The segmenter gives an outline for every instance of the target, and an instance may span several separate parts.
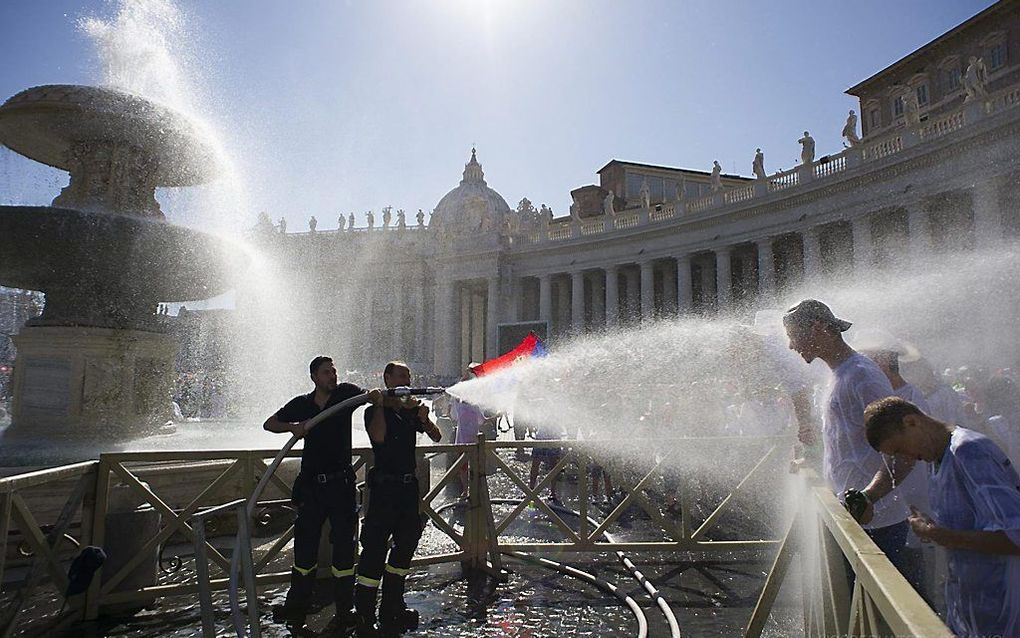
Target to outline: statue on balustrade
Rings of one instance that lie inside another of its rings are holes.
[[[348,217],[348,229],[349,231],[353,231],[355,226],[355,216],[353,212],[351,212]]]
[[[987,91],[985,87],[987,80],[987,70],[982,58],[971,56],[963,77],[963,84],[966,94],[965,103],[975,99],[987,97]]]
[[[752,172],[756,178],[762,180],[766,179],[766,173],[764,167],[764,156],[761,149],[757,147],[752,166]]]
[[[650,208],[650,188],[647,177],[644,177],[639,190],[639,197],[643,208],[647,209]]]
[[[851,147],[855,146],[860,143],[860,139],[856,132],[858,119],[854,110],[850,109],[846,122],[846,123],[841,132],[841,136],[846,139],[848,146]]]
[[[287,227],[285,218],[281,217],[278,224],[279,228],[279,232],[282,234],[286,234],[286,229]]]
[[[372,210],[369,210],[366,214],[366,223],[368,229],[374,229],[374,215]]]
[[[406,220],[405,211],[402,209],[398,209],[397,214],[397,225],[400,230],[406,228]]]
[[[342,213],[338,216],[338,229],[339,231],[343,231],[345,226],[346,220]]]
[[[387,206],[382,209],[382,215],[383,227],[384,229],[389,227],[392,220],[392,206]]]
[[[315,216],[311,216],[308,223],[310,233],[315,233],[317,226],[317,220]]]
[[[416,216],[417,225],[420,227],[424,227],[424,220],[425,216],[422,209],[419,209],[419,210]]]
[[[721,166],[716,159],[713,163],[713,168],[711,172],[710,181],[711,191],[716,192],[722,189],[721,174]]]
[[[554,215],[552,209],[546,206],[546,204],[542,204],[539,211],[539,218],[546,223],[550,223],[553,219]]]
[[[609,190],[608,194],[606,196],[603,201],[603,214],[607,216],[615,216],[616,212],[615,207],[615,194],[613,190]]]
[[[809,165],[814,162],[815,154],[815,140],[810,135],[808,131],[804,131],[804,136],[797,141],[802,145],[801,155],[802,163],[805,165]]]
[[[904,108],[905,123],[909,126],[916,126],[920,124],[920,107],[918,99],[916,95],[916,91],[912,89],[908,89],[902,97]]]
[[[678,204],[684,201],[686,194],[686,181],[683,175],[681,175],[677,183],[675,191],[675,200]]]

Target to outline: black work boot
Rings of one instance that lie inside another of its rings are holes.
[[[404,607],[403,609],[380,610],[379,622],[381,631],[384,637],[399,636],[406,632],[416,630],[419,624],[419,613],[415,610]]]
[[[314,568],[307,574],[303,574],[296,569],[292,569],[291,576],[291,585],[286,596],[285,603],[281,606],[274,608],[273,613],[274,622],[285,623],[299,627],[303,626],[312,600],[315,582],[315,572]]]
[[[352,577],[333,578],[333,583],[335,607],[335,616],[334,623],[341,636],[349,635],[354,631],[356,623],[355,613],[352,611],[354,587],[354,578]]]
[[[356,630],[355,635],[359,638],[377,638],[381,635],[376,623],[376,610],[377,588],[358,584],[355,588],[354,594]]]

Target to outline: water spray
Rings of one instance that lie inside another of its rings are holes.
[[[228,589],[232,623],[237,636],[242,638],[246,636],[244,618],[240,609],[238,593],[238,580],[241,540],[239,534],[235,539],[231,554],[229,582]],[[283,447],[268,467],[245,504],[245,515],[251,519],[259,498],[274,473],[301,436],[293,435]],[[369,402],[370,392],[364,392],[327,408],[307,421],[306,431],[310,430],[327,418],[343,410],[355,408]],[[401,387],[381,389],[383,397],[404,398],[414,396],[429,396],[443,393],[446,389],[442,387]],[[248,600],[248,606],[256,604],[256,601]]]

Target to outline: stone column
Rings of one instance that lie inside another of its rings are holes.
[[[993,180],[981,180],[976,183],[972,190],[972,194],[974,225],[974,245],[977,250],[1001,243],[1003,231],[1002,216],[1002,210],[997,182]]]
[[[575,271],[571,273],[571,327],[574,334],[582,334],[584,331],[584,318],[585,314],[584,301],[584,273],[581,271]]]
[[[413,301],[412,310],[414,317],[414,340],[413,355],[416,362],[423,362],[426,357],[425,344],[426,340],[425,327],[426,318],[425,314],[426,310],[424,301],[425,297],[425,285],[423,275],[419,272],[412,277],[412,292],[411,297]]]
[[[677,272],[675,268],[665,268],[663,272],[663,306],[665,314],[671,313],[675,314],[677,306]]]
[[[654,290],[654,262],[651,260],[646,260],[640,263],[640,314],[642,322],[649,322],[655,319]]]
[[[677,311],[679,315],[690,311],[693,305],[692,292],[691,261],[689,255],[681,255],[676,257],[676,277]]]
[[[454,335],[459,332],[458,328],[457,313],[454,307],[456,298],[454,282],[442,279],[437,279],[436,288],[435,313],[436,319],[434,345],[435,372],[440,375],[456,376],[458,372],[457,360],[460,356],[460,349],[459,344],[455,345]]]
[[[821,253],[821,249],[817,227],[809,227],[802,232],[803,250],[804,279],[808,280],[822,275]]]
[[[871,230],[870,219],[866,214],[853,218],[851,222],[853,242],[853,256],[854,270],[859,273],[867,271],[873,266],[874,254],[874,248]]]
[[[911,202],[906,207],[908,226],[908,237],[910,253],[915,257],[923,256],[930,251],[930,226],[928,213],[925,209],[922,202]]]
[[[718,248],[715,252],[716,258],[716,278],[717,306],[720,311],[729,304],[731,297],[732,272],[731,271],[731,248],[727,246]]]
[[[562,334],[569,332],[571,323],[570,303],[571,299],[570,292],[567,287],[567,278],[561,276],[557,288],[558,304],[556,321],[558,333]]]
[[[638,318],[637,316],[640,312],[640,273],[636,271],[632,268],[628,268],[625,273],[627,287],[626,296],[626,312],[625,316],[628,321]]]
[[[397,359],[411,359],[404,351],[403,328],[404,303],[403,286],[403,281],[399,278],[393,287],[395,294],[393,302],[391,345],[391,357]]]
[[[600,325],[604,324],[606,313],[606,301],[605,296],[606,292],[606,288],[604,275],[596,272],[590,277],[592,293],[592,298],[591,325],[596,328]]]
[[[758,260],[758,295],[764,298],[770,298],[774,295],[776,285],[774,256],[772,238],[768,237],[756,241]]]
[[[487,359],[499,356],[498,330],[499,318],[499,307],[500,289],[498,277],[491,277],[488,281],[486,316],[486,340],[485,355]]]
[[[543,274],[539,276],[539,320],[548,322],[548,327],[551,337],[552,323],[551,309],[552,307],[552,299],[551,274]]]
[[[617,265],[606,266],[605,273],[605,324],[607,328],[615,328],[619,323],[619,273]]]

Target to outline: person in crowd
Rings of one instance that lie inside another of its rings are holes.
[[[929,361],[922,357],[912,362],[902,362],[903,374],[904,378],[923,392],[928,408],[926,412],[938,420],[944,422],[959,425],[964,424],[964,404],[960,395],[949,385],[940,379]]]
[[[534,489],[537,484],[539,471],[543,467],[550,472],[562,458],[562,449],[558,447],[534,447],[532,453],[532,458],[529,479],[529,487]],[[534,431],[535,441],[551,441],[564,439],[566,435],[562,428],[547,421],[541,421]],[[562,472],[551,481],[550,490],[550,497],[553,502],[559,503],[560,499],[557,489],[557,484],[562,475]]]
[[[864,408],[873,401],[893,395],[894,391],[888,379],[873,361],[851,348],[842,336],[853,324],[836,317],[828,306],[818,300],[806,299],[789,309],[782,318],[789,340],[789,347],[800,354],[807,364],[819,358],[831,369],[832,377],[822,414],[823,474],[830,487],[838,495],[867,486],[884,465],[882,456],[869,446],[864,432]],[[876,506],[872,520],[864,526],[867,533],[904,575],[912,573],[909,555],[903,551],[908,530],[906,505],[896,494]]]
[[[308,366],[314,389],[310,393],[296,396],[265,421],[264,429],[271,432],[291,434],[305,439],[300,470],[292,489],[292,501],[298,511],[294,526],[294,562],[291,572],[291,583],[284,604],[274,610],[274,620],[301,628],[310,607],[314,590],[321,528],[328,517],[331,526],[332,570],[337,626],[343,630],[353,629],[356,620],[353,613],[354,569],[357,519],[355,493],[355,475],[351,465],[352,453],[352,408],[337,412],[310,429],[308,421],[331,406],[365,392],[362,388],[348,383],[338,383],[337,371],[331,358],[317,355]],[[382,391],[374,390],[369,393],[370,401],[377,404],[382,401]]]
[[[456,434],[455,443],[459,445],[466,444],[475,444],[478,439],[478,435],[485,423],[485,416],[481,408],[470,403],[454,398],[450,407],[450,415],[456,424]],[[461,485],[461,496],[466,498],[468,491],[468,467],[465,463],[458,474]],[[477,377],[471,369],[479,364],[472,362],[464,372],[461,380],[466,381]]]
[[[1010,460],[991,440],[977,432],[932,418],[914,405],[898,397],[888,397],[869,404],[865,411],[865,429],[869,446],[883,454],[926,461],[932,468],[929,477],[930,514],[914,508],[909,519],[910,526],[921,539],[945,547],[948,555],[948,574],[945,586],[946,618],[949,628],[958,636],[969,638],[1020,635],[1020,478]],[[869,500],[876,505],[891,491],[895,475],[887,471],[867,488]]]
[[[361,534],[362,550],[358,565],[355,601],[358,637],[382,635],[388,636],[397,635],[417,627],[419,618],[418,612],[407,608],[404,598],[406,576],[423,529],[423,520],[419,512],[419,488],[416,471],[415,445],[418,433],[425,433],[435,442],[441,441],[441,432],[429,417],[429,408],[413,397],[386,397],[381,404],[367,407],[364,417],[374,456],[374,465],[368,475],[369,503]],[[411,385],[411,371],[403,361],[392,361],[385,366],[383,377],[385,387],[392,388]],[[376,628],[376,604],[381,583],[382,592]]]
[[[888,379],[894,391],[894,395],[911,402],[923,410],[928,410],[926,398],[920,389],[907,382],[900,372],[900,359],[917,360],[920,354],[885,331],[872,331],[868,336],[862,335],[864,341],[857,347],[876,363]],[[927,478],[928,468],[924,461],[892,457],[889,461],[893,470],[904,477],[898,487],[901,497],[908,506],[927,511],[929,507]],[[928,586],[935,572],[935,555],[932,547],[924,548],[920,539],[912,530],[908,532],[904,550],[912,557],[908,563],[911,570],[904,575],[915,589],[930,603],[935,600],[935,594]]]
[[[1020,392],[1012,378],[1005,375],[996,375],[991,378],[985,388],[986,412],[988,416],[984,430],[986,435],[990,437],[1007,455],[1015,464],[1020,458]]]

